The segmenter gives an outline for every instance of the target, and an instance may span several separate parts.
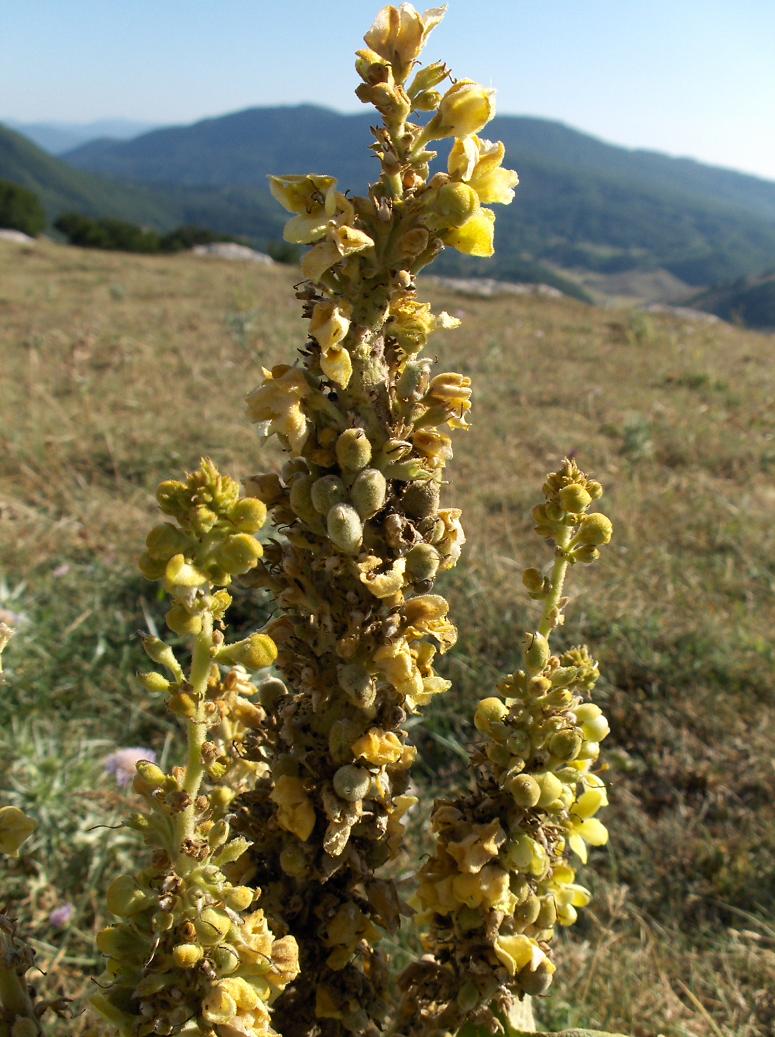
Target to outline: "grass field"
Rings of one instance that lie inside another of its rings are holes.
[[[434,289],[434,302],[464,318],[462,328],[436,340],[442,369],[458,369],[474,378],[473,429],[458,435],[445,501],[463,508],[468,544],[458,569],[445,582],[461,641],[445,667],[455,686],[413,731],[423,757],[416,776],[427,795],[467,780],[459,749],[469,741],[471,706],[517,658],[517,636],[530,615],[519,577],[521,567],[546,561],[545,548],[531,532],[530,506],[538,501],[543,474],[568,452],[604,483],[616,538],[598,565],[573,573],[566,642],[586,641],[603,662],[600,700],[610,717],[611,844],[595,853],[585,879],[596,895],[583,921],[562,939],[558,980],[537,1012],[549,1030],[583,1024],[644,1037],[770,1037],[775,1030],[775,703],[773,642],[775,565],[775,338],[735,329],[544,299],[472,300]],[[127,802],[104,766],[105,755],[122,746],[150,746],[160,755],[175,753],[170,728],[132,678],[142,662],[136,630],[161,622],[163,605],[132,567],[154,515],[155,483],[193,466],[204,451],[239,478],[269,468],[277,456],[243,419],[243,395],[257,382],[260,364],[291,362],[304,334],[291,288],[295,271],[184,257],[155,258],[93,253],[41,243],[31,248],[0,242],[0,613],[18,629],[5,657],[8,678],[0,700],[0,799],[21,803],[42,822],[26,857],[0,874],[0,903],[16,897],[49,976],[43,981],[79,999],[96,969],[91,940],[100,919],[100,888],[132,854],[131,839],[104,826],[115,825]],[[56,929],[50,913],[68,902],[75,908],[70,923]],[[62,1032],[93,1033],[83,1017]]]

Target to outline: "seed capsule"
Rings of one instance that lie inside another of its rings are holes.
[[[370,774],[365,770],[353,765],[346,765],[337,769],[333,779],[334,789],[339,797],[349,802],[356,802],[364,798],[368,791],[370,784]]]
[[[526,664],[529,669],[534,672],[538,672],[542,670],[548,661],[550,654],[550,647],[546,638],[541,634],[537,632],[525,634],[523,641],[523,650]]]
[[[366,467],[372,456],[372,449],[371,444],[363,429],[359,428],[347,429],[338,436],[335,449],[337,460],[341,468],[350,471],[358,471]]]
[[[327,515],[328,511],[336,504],[345,502],[348,498],[341,479],[334,475],[326,475],[312,482],[310,493],[312,505],[320,515]]]
[[[352,501],[361,519],[365,520],[371,518],[384,506],[387,489],[387,483],[384,475],[377,469],[372,468],[361,471],[357,477],[352,487],[351,494]]]
[[[600,546],[608,544],[612,536],[613,527],[609,518],[601,513],[594,514],[585,516],[577,537],[578,542],[583,545]]]
[[[430,544],[422,543],[414,546],[406,556],[407,571],[417,581],[431,580],[436,576],[440,562],[438,551]]]
[[[332,542],[344,552],[348,554],[356,554],[361,545],[363,536],[363,528],[359,514],[352,505],[340,503],[333,506],[327,514],[326,521],[328,535]]]
[[[435,480],[425,480],[409,483],[401,496],[401,502],[405,512],[412,518],[420,520],[435,514],[438,510],[440,491],[439,483]]]

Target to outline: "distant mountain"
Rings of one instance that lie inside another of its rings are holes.
[[[740,279],[728,284],[718,286],[696,296],[691,302],[693,306],[706,310],[728,321],[745,324],[750,327],[770,330],[775,329],[775,268],[764,274]]]
[[[28,187],[39,195],[51,222],[62,212],[72,211],[91,216],[110,216],[164,230],[183,224],[196,224],[227,234],[242,234],[263,247],[281,235],[282,216],[266,192],[244,187],[227,188],[165,187],[126,182],[81,171],[48,154],[21,135],[0,125],[0,178]]]
[[[123,119],[106,119],[85,123],[53,122],[40,122],[28,123],[9,119],[3,121],[6,126],[21,133],[40,147],[52,154],[57,155],[98,138],[111,138],[117,140],[129,139],[157,128],[154,124]]]
[[[497,254],[487,273],[516,280],[527,266],[538,262],[566,269],[614,275],[627,270],[664,270],[688,286],[703,286],[756,272],[775,262],[775,183],[684,159],[613,146],[553,121],[500,115],[488,129],[489,136],[505,141],[509,162],[521,172],[517,203],[499,213]],[[330,171],[346,186],[361,192],[378,167],[368,153],[370,113],[345,115],[311,105],[293,107],[255,108],[187,125],[160,129],[125,142],[96,140],[62,156],[77,168],[157,185],[247,186],[263,188],[267,172]],[[482,270],[481,264],[448,255],[444,261],[448,272]]]

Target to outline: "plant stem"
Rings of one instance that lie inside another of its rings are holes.
[[[556,542],[556,554],[551,576],[551,589],[546,599],[540,623],[538,627],[538,632],[548,639],[555,625],[553,614],[560,600],[569,563],[564,551],[570,540],[572,530],[568,527],[564,527],[562,532],[558,536]]]
[[[183,788],[190,798],[190,802],[181,815],[176,831],[176,841],[178,845],[185,839],[193,836],[194,829],[195,807],[194,802],[198,794],[204,772],[202,757],[202,749],[206,734],[205,706],[207,685],[212,661],[212,649],[213,617],[211,612],[205,611],[202,616],[203,622],[202,630],[196,637],[194,645],[191,670],[192,696],[196,704],[196,714],[187,721],[187,741],[186,770]]]

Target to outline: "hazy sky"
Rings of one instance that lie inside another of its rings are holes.
[[[612,142],[686,155],[775,179],[775,0],[593,0],[449,0],[447,18],[431,37],[428,58],[445,57],[458,75],[497,86],[499,112],[543,116],[560,120]],[[363,0],[0,0],[0,118],[81,122],[116,116],[161,123],[185,122],[250,106],[312,101],[346,111],[357,110],[352,56],[379,5]]]

